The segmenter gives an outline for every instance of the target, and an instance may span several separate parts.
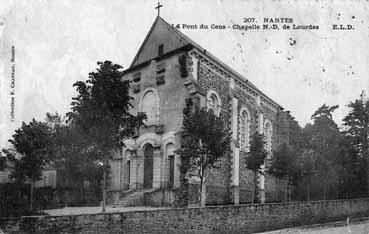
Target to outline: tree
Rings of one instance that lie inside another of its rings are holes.
[[[287,180],[287,184],[286,195],[289,193],[289,189],[291,185],[292,186],[296,184],[299,173],[297,161],[297,155],[295,151],[289,146],[286,144],[282,144],[277,151],[274,152],[270,167],[268,169],[268,173],[280,179],[285,179]],[[287,197],[284,199],[287,200]]]
[[[264,135],[256,132],[252,137],[252,138],[250,142],[250,149],[245,160],[246,168],[254,172],[254,185],[252,197],[252,201],[253,203],[256,199],[256,195],[258,192],[257,177],[258,173],[263,174],[262,165],[263,165],[268,154],[267,150],[265,148],[265,144]]]
[[[133,99],[129,94],[130,85],[128,80],[121,80],[123,75],[122,67],[109,61],[97,62],[98,67],[96,72],[90,72],[87,82],[79,81],[74,84],[78,92],[78,96],[73,98],[72,104],[72,111],[67,114],[70,121],[81,129],[93,150],[103,164],[103,195],[102,210],[105,211],[106,199],[106,180],[108,164],[108,160],[114,150],[119,149],[124,146],[123,140],[134,135],[135,131],[142,125],[146,117],[145,113],[138,113],[136,116],[129,111],[132,107],[131,100]]]
[[[367,176],[366,178],[367,168],[366,159],[360,156],[357,151],[353,146],[352,142],[352,138],[348,136],[343,136],[340,145],[340,151],[336,159],[336,167],[338,171],[339,179],[339,190],[337,196],[339,198],[346,198],[344,199],[353,198],[364,197],[367,193]]]
[[[15,154],[8,150],[7,153],[10,160],[14,162],[14,167],[10,176],[18,181],[24,182],[27,178],[31,181],[30,197],[30,210],[33,210],[34,190],[35,182],[41,178],[43,168],[51,161],[53,136],[50,127],[46,123],[37,121],[34,118],[31,123],[26,124],[23,122],[21,127],[15,131],[15,133],[9,141],[13,146],[16,152],[22,156],[19,159],[15,157]]]
[[[329,186],[335,186],[337,189],[338,179],[336,164],[337,155],[339,155],[340,150],[341,134],[336,123],[334,121],[332,117],[333,111],[337,109],[339,105],[331,106],[324,104],[312,115],[313,125],[307,125],[303,130],[305,141],[305,150],[312,162],[314,162],[314,168],[315,176],[319,182],[315,183],[318,187],[322,187],[321,191],[323,192],[323,199],[327,199],[327,194]]]
[[[182,127],[183,131],[183,139],[181,148],[177,152],[181,158],[181,171],[183,175],[190,171],[196,172],[200,179],[200,191],[201,197],[200,202],[201,206],[205,206],[206,193],[204,180],[207,172],[209,169],[217,167],[216,163],[229,153],[230,145],[230,133],[228,127],[221,117],[216,116],[211,109],[194,107],[192,101],[189,101],[184,112],[183,125]]]
[[[305,185],[303,184],[305,181],[306,191],[306,200],[309,201],[310,199],[310,194],[312,178],[314,174],[315,170],[315,166],[314,155],[312,151],[308,150],[304,150],[301,155],[297,158],[298,173],[298,180],[302,182],[301,185]]]
[[[2,153],[0,150],[0,171],[4,170],[6,166],[6,157],[2,155]]]
[[[369,172],[368,174],[369,166],[369,100],[363,91],[360,98],[349,104],[350,111],[348,115],[343,119],[343,125],[346,127],[344,132],[350,143],[352,149],[358,157],[364,159],[366,162],[367,186],[367,193],[369,196]]]
[[[85,190],[85,183],[87,180],[95,192],[101,191],[102,168],[99,164],[99,158],[94,149],[93,145],[89,142],[84,133],[77,125],[72,122],[66,123],[65,118],[57,113],[52,114],[47,112],[46,117],[46,122],[52,130],[54,135],[54,144],[53,148],[54,154],[54,165],[57,170],[58,178],[58,190],[61,191],[65,189],[72,189],[72,191],[79,191],[79,199],[77,202],[82,203],[86,203]],[[96,200],[100,196],[93,196]]]

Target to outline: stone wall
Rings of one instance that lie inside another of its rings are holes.
[[[24,217],[17,219],[2,220],[1,229],[7,233],[47,233],[51,234],[56,233],[87,233],[91,234],[98,233],[158,233],[162,234],[167,233],[251,233],[260,231],[276,229],[300,225],[340,220],[344,220],[348,217],[361,217],[369,215],[369,199],[358,199],[354,200],[343,200],[285,203],[274,203],[258,205],[219,206],[200,208],[169,209],[145,211],[135,211],[119,213],[92,214],[88,215],[54,216]]]

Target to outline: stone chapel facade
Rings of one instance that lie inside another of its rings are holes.
[[[223,204],[226,194],[227,186],[231,188],[232,199],[235,204],[250,202],[252,190],[252,173],[245,168],[244,161],[245,154],[248,150],[250,136],[257,131],[265,133],[268,152],[270,152],[283,142],[288,142],[288,134],[286,130],[288,112],[284,111],[282,107],[263,93],[253,84],[158,16],[152,26],[131,65],[124,73],[123,80],[131,80],[131,92],[133,108],[133,112],[145,112],[148,118],[146,123],[147,127],[141,128],[135,137],[126,141],[126,147],[114,156],[110,163],[111,169],[110,193],[115,201],[121,199],[124,194],[132,193],[151,194],[154,204],[160,194],[159,205],[170,203],[174,196],[167,195],[180,185],[179,176],[180,157],[174,153],[180,146],[183,111],[186,105],[186,100],[190,98],[200,106],[206,106],[213,109],[216,114],[228,116],[232,137],[231,149],[232,153],[231,160],[232,170],[226,167],[220,162],[220,168],[211,170],[206,179],[208,204]],[[270,177],[259,176],[259,185],[263,193],[261,199],[272,201],[278,200],[278,193],[282,191],[282,182]],[[190,178],[190,182],[196,184],[196,178]],[[158,191],[168,191],[160,193],[154,193]]]

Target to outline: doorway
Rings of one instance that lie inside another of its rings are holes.
[[[145,147],[144,152],[144,182],[143,187],[146,188],[152,188],[153,180],[153,152],[154,154],[153,146],[149,144]]]

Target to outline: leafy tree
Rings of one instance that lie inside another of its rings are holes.
[[[258,173],[263,175],[262,165],[263,165],[268,154],[267,150],[265,148],[265,144],[264,135],[256,132],[252,137],[251,141],[250,142],[250,149],[245,160],[246,168],[254,172],[254,182],[253,195],[252,202],[253,202],[257,199],[258,189],[257,179]]]
[[[330,186],[337,186],[338,177],[336,172],[336,158],[340,151],[341,134],[337,126],[332,117],[332,112],[338,108],[338,105],[330,106],[324,104],[312,115],[313,125],[307,125],[304,129],[304,137],[306,142],[305,149],[314,163],[314,170],[316,178],[319,178],[318,186],[322,186],[323,195],[323,199],[326,199],[327,195],[327,191]]]
[[[108,160],[114,150],[123,146],[123,139],[133,136],[136,129],[143,125],[146,115],[143,113],[134,114],[130,112],[132,98],[129,94],[130,85],[128,80],[121,81],[123,74],[122,67],[109,61],[98,62],[98,67],[96,72],[90,72],[87,82],[79,81],[74,84],[78,92],[78,96],[73,98],[72,104],[72,111],[67,114],[70,121],[81,129],[96,155],[102,161],[103,167],[103,201],[102,208],[105,212],[106,196],[106,180],[108,164]]]
[[[181,171],[183,175],[189,171],[196,172],[200,179],[201,206],[205,206],[206,193],[204,179],[208,170],[217,167],[216,163],[229,153],[230,145],[230,133],[228,127],[221,117],[216,116],[211,109],[204,108],[200,108],[193,106],[192,101],[189,101],[184,112],[183,124],[182,128],[183,130],[183,139],[181,148],[177,152],[181,158]]]
[[[86,203],[85,188],[85,182],[88,181],[90,185],[93,185],[92,189],[97,192],[101,190],[102,167],[99,164],[99,158],[95,151],[93,146],[85,136],[84,132],[74,123],[66,123],[63,117],[56,113],[52,114],[47,112],[46,119],[46,123],[52,128],[54,135],[54,144],[53,149],[55,157],[54,160],[54,164],[57,170],[59,180],[58,181],[58,190],[61,191],[64,189],[71,189],[75,192],[79,191],[79,198],[78,202],[82,203]],[[99,195],[94,197],[98,199]]]
[[[4,170],[6,166],[6,157],[2,155],[2,152],[0,152],[0,171]]]
[[[15,131],[15,133],[9,141],[13,146],[16,152],[22,156],[19,159],[15,157],[15,152],[9,151],[11,150],[6,151],[10,160],[14,162],[14,167],[11,176],[17,180],[23,182],[28,179],[31,183],[30,198],[30,209],[33,210],[34,190],[35,182],[41,178],[43,168],[51,161],[52,149],[51,149],[53,137],[50,127],[46,123],[37,121],[33,119],[30,123],[26,124],[23,122],[21,127]]]
[[[310,194],[312,178],[315,172],[315,167],[314,156],[310,150],[305,150],[298,156],[296,164],[297,164],[298,170],[297,180],[301,182],[302,182],[301,185],[304,183],[306,187],[306,200],[310,201]]]
[[[282,144],[277,151],[274,152],[270,167],[268,169],[268,173],[280,179],[286,179],[287,181],[287,187],[286,194],[290,193],[288,191],[290,187],[296,184],[299,173],[299,170],[297,162],[297,155],[295,151],[290,147],[286,144]]]
[[[340,151],[335,161],[339,180],[338,183],[339,188],[337,196],[339,198],[346,198],[344,199],[353,198],[364,197],[367,193],[366,187],[367,189],[366,164],[366,159],[361,157],[355,149],[352,144],[352,138],[347,136],[343,136],[340,145]]]
[[[343,119],[343,125],[346,127],[344,132],[350,143],[353,152],[356,156],[365,160],[366,161],[367,181],[367,193],[369,196],[369,172],[368,174],[369,166],[369,100],[363,91],[360,98],[349,104],[350,111],[348,115]]]
[[[289,125],[289,141],[288,145],[291,149],[293,151],[298,155],[300,155],[302,152],[304,144],[302,129],[299,125],[297,121],[291,116],[289,116],[289,121],[288,119]]]

